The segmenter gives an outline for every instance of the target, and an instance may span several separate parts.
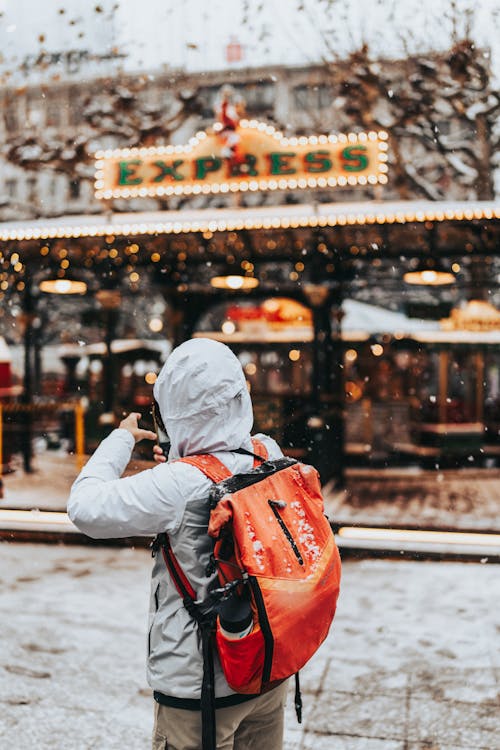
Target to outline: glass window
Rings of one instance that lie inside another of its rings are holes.
[[[44,111],[43,100],[39,97],[33,96],[28,99],[27,104],[27,119],[30,125],[36,128],[42,125],[44,120]]]
[[[487,443],[500,443],[500,354],[490,350],[485,356],[484,369],[484,417],[486,440]]]
[[[18,101],[11,101],[7,102],[5,106],[4,117],[6,129],[11,132],[17,130],[19,126],[18,109]]]
[[[273,83],[269,82],[248,82],[250,83],[232,85],[232,87],[237,97],[241,97],[244,101],[245,105],[245,109],[247,113],[257,115],[273,109],[275,96],[275,87]],[[202,104],[202,109],[201,113],[204,118],[211,119],[215,119],[215,107],[220,94],[221,86],[214,86],[212,87],[202,87],[199,91],[199,98]]]
[[[28,202],[35,202],[37,197],[36,193],[37,193],[37,179],[32,177],[27,179],[26,183],[27,191],[27,198]]]
[[[80,198],[81,192],[81,183],[79,179],[74,179],[69,181],[69,196],[70,200],[76,200]]]
[[[201,104],[201,111],[200,113],[203,118],[210,119],[215,119],[215,104],[221,87],[217,86],[218,87],[201,87],[198,93],[198,97]]]
[[[274,106],[275,92],[275,85],[269,82],[259,82],[240,85],[234,87],[238,94],[242,96],[245,102],[247,112],[251,114],[259,114],[271,109],[272,110]]]
[[[70,124],[78,124],[81,122],[83,114],[83,101],[81,91],[76,87],[72,87],[69,91],[68,118]]]
[[[5,184],[6,192],[9,197],[15,197],[17,193],[17,179],[13,178],[5,180]]]
[[[296,109],[303,110],[325,108],[331,105],[333,96],[331,88],[325,85],[301,85],[293,89],[294,105]]]
[[[476,383],[477,369],[476,356],[466,351],[462,352],[456,351],[450,357],[449,378],[446,413],[448,422],[474,422],[477,418],[477,387]]]
[[[47,104],[47,126],[57,126],[61,124],[61,105],[60,101],[56,98],[50,98]]]

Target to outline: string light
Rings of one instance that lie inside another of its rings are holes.
[[[275,216],[263,216],[260,209],[256,214],[250,209],[245,212],[243,221],[241,215],[208,220],[199,215],[198,219],[146,223],[99,225],[93,224],[62,227],[54,226],[33,227],[28,225],[14,229],[0,229],[0,241],[17,241],[46,238],[54,239],[86,237],[105,237],[111,232],[115,237],[169,234],[179,234],[200,231],[205,239],[211,239],[214,232],[227,231],[240,231],[244,229],[277,229],[303,227],[355,225],[396,223],[401,224],[431,221],[467,221],[487,219],[500,219],[500,204],[491,203],[459,204],[444,211],[430,206],[418,211],[412,209],[412,202],[408,202],[408,207],[390,203],[385,207],[383,203],[377,204],[377,212],[373,213],[373,203],[356,204],[356,213],[342,213],[341,203],[336,205],[335,210],[324,204],[313,210],[326,212],[322,215],[311,214],[312,207],[296,205],[297,215],[290,214],[290,206],[274,207]],[[49,255],[49,247],[45,245],[39,250],[41,255]],[[213,209],[205,212],[213,218]]]

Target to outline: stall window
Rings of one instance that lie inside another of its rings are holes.
[[[484,368],[484,417],[486,440],[489,443],[496,443],[500,442],[500,353],[489,352],[485,357]]]

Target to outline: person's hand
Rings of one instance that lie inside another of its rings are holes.
[[[153,440],[157,439],[156,433],[150,430],[141,429],[138,425],[138,421],[141,417],[141,413],[132,412],[123,419],[119,424],[119,428],[129,431],[132,435],[136,443],[144,439]]]
[[[153,457],[155,462],[158,463],[163,463],[167,461],[167,459],[164,454],[162,449],[159,445],[155,445],[154,447],[153,445]]]

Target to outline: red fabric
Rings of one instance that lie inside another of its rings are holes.
[[[217,483],[233,475],[222,462],[214,456],[209,454],[204,454],[202,455],[197,455],[184,457],[178,460],[194,466],[204,473],[212,481]]]
[[[212,481],[217,483],[233,475],[228,468],[217,458],[213,455],[209,454],[203,454],[184,457],[178,460],[196,467]],[[268,452],[263,443],[256,438],[252,438],[253,452],[260,456],[263,460],[267,460],[268,456]],[[256,458],[254,458],[254,468],[262,463]]]
[[[181,568],[173,552],[167,534],[166,537],[165,547],[161,548],[166,566],[170,573],[173,582],[181,598],[184,599],[184,593],[177,584],[176,578],[172,574],[171,565],[182,582],[189,596],[195,601],[197,597],[196,593]]]
[[[226,98],[224,99],[221,106],[221,120],[223,127],[232,130],[236,130],[238,123],[238,119],[233,117],[228,113],[229,103]]]
[[[220,625],[218,620],[216,634],[216,641],[219,658],[224,674],[229,685],[233,690],[246,694],[256,694],[260,692],[262,683],[261,666],[264,660],[265,646],[262,630],[258,626],[248,635],[241,639],[233,640],[227,639],[220,631]]]
[[[261,456],[264,460],[268,460],[268,452],[266,448],[263,443],[256,438],[252,438],[253,452],[259,456]],[[254,465],[253,463],[254,468],[261,464],[258,459],[254,458]]]
[[[0,388],[6,388],[11,386],[12,382],[11,367],[10,362],[0,362]]]

